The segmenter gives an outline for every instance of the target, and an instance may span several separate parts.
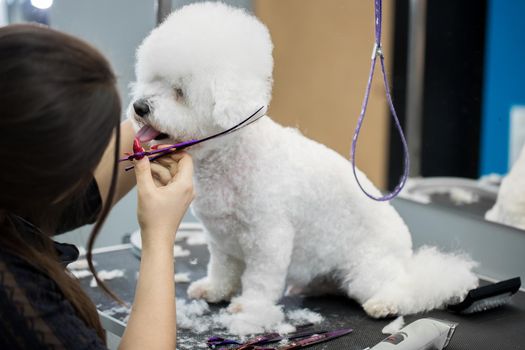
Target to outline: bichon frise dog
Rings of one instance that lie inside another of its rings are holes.
[[[188,290],[189,297],[205,299],[209,302],[231,301],[229,311],[235,315],[229,331],[236,333],[251,333],[270,329],[283,320],[283,311],[276,304],[282,297],[286,285],[302,288],[321,278],[328,279],[347,295],[360,303],[371,317],[414,313],[441,307],[448,301],[461,298],[478,283],[471,270],[475,264],[467,257],[456,254],[444,254],[433,248],[425,247],[414,253],[408,228],[390,203],[372,201],[360,192],[352,175],[350,163],[334,151],[301,135],[297,130],[284,127],[265,117],[234,134],[193,147],[189,151],[194,158],[196,197],[191,208],[208,231],[208,245],[211,256],[206,277],[191,284]],[[165,138],[162,143],[201,138],[229,128],[270,102],[272,83],[272,42],[267,28],[253,16],[242,10],[219,3],[199,3],[187,6],[173,13],[143,41],[137,52],[136,81],[133,90],[134,103],[129,112],[137,128],[146,126],[141,135],[144,142]],[[359,172],[364,185],[376,195],[380,192]]]

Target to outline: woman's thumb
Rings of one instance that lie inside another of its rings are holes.
[[[135,162],[135,172],[136,176],[137,186],[140,190],[141,188],[146,190],[155,187],[154,181],[152,177],[150,163],[148,157],[145,157]]]

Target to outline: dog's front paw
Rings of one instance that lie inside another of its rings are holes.
[[[234,299],[227,310],[232,313],[229,317],[228,326],[228,331],[233,334],[240,335],[246,335],[273,331],[282,325],[284,320],[284,314],[281,307],[269,301],[264,301],[256,299],[252,299],[240,296]]]
[[[231,302],[226,310],[230,313],[234,314],[239,313],[243,311],[243,307],[242,303],[238,302]]]
[[[372,298],[363,304],[363,308],[368,315],[374,318],[381,318],[398,315],[399,313],[399,308],[395,303],[380,299]]]
[[[206,277],[192,283],[188,288],[187,292],[188,296],[192,299],[203,299],[211,303],[217,303],[223,301],[227,301],[231,299],[231,291],[223,286],[211,283],[209,279]]]

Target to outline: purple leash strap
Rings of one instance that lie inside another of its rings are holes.
[[[382,17],[382,0],[375,0],[375,42],[371,60],[371,66],[368,80],[360,114],[352,141],[351,152],[351,157],[353,172],[355,178],[358,185],[365,195],[374,200],[379,201],[387,201],[392,199],[398,195],[405,185],[409,174],[409,153],[407,143],[393,104],[387,77],[381,43]],[[404,170],[399,182],[392,192],[388,193],[383,196],[377,197],[366,191],[362,185],[357,175],[355,158],[358,138],[365,116],[371,89],[377,57],[379,57],[387,101],[403,145],[404,157]]]

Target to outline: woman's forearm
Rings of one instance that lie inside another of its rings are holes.
[[[114,152],[115,150],[115,144],[113,137],[96,169],[94,174],[100,193],[102,200],[105,201],[109,190],[115,158]],[[124,171],[124,168],[130,164],[123,163],[119,164],[117,186],[114,203],[118,202],[125,195],[136,185],[136,179],[134,173],[131,171]],[[123,154],[126,152],[133,153],[132,147],[134,136],[136,135],[130,120],[125,120],[120,127],[121,138],[120,143],[120,150],[119,154]]]
[[[165,185],[160,187],[154,182],[149,160],[144,158],[135,162],[135,174],[137,181],[138,199],[137,216],[141,229],[142,252],[140,270],[135,299],[129,321],[121,343],[121,349],[175,349],[176,343],[176,312],[173,249],[176,232],[184,215],[194,196],[192,177],[193,173],[193,163],[190,156],[185,153],[170,156],[171,163],[166,165],[170,168],[171,180]]]
[[[128,324],[123,336],[119,349],[167,349],[174,350],[176,346],[176,309],[173,256],[172,246],[160,245],[158,247],[150,246],[143,247],[141,258],[140,270],[134,302]]]

